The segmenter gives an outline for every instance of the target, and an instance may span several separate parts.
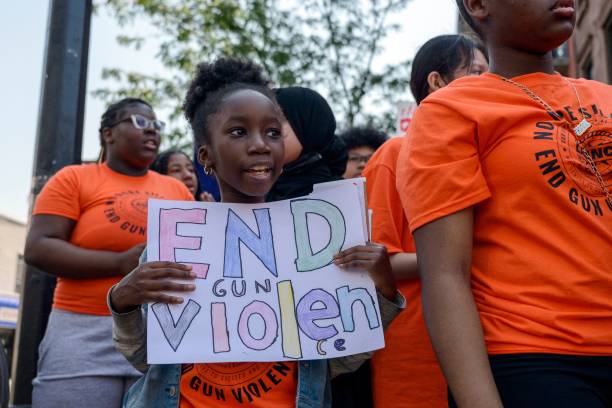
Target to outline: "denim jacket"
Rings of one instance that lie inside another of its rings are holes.
[[[110,298],[113,288],[108,291],[107,302],[113,318],[113,341],[116,347],[134,367],[145,374],[129,390],[124,397],[123,408],[179,408],[181,364],[146,364],[146,304],[134,311],[122,314],[115,312],[111,306]],[[354,371],[360,367],[363,362],[370,358],[373,352],[369,352],[340,358],[298,361],[298,381],[296,399],[296,408],[327,408],[331,406],[331,392],[330,379],[340,374]],[[383,330],[387,327],[405,306],[405,298],[397,291],[395,302],[392,302],[378,294]]]

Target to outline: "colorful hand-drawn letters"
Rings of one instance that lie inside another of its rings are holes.
[[[338,251],[365,243],[363,210],[359,204],[359,189],[350,183],[343,183],[298,199],[256,205],[182,202],[149,200],[148,261],[162,260],[190,264],[197,275],[196,288],[181,305],[149,304],[147,327],[148,363],[174,363],[264,361],[331,358],[377,349],[384,345],[377,300],[372,281],[364,271],[341,270],[331,262]]]

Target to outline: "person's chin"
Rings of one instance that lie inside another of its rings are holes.
[[[149,162],[149,165],[153,163],[155,160],[157,156],[157,152],[153,150],[145,149],[143,149],[138,156],[139,156],[139,160],[143,162]]]
[[[274,184],[265,180],[243,180],[239,185],[235,186],[235,189],[245,195],[251,197],[259,197],[267,195],[267,194]]]

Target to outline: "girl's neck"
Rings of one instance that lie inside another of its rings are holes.
[[[490,62],[489,72],[508,78],[519,76],[536,72],[541,72],[551,74],[555,72],[553,63],[552,52],[548,52],[543,54],[533,54],[503,46],[489,46],[488,50]]]
[[[252,196],[242,192],[240,189],[236,188],[226,181],[216,173],[216,177],[219,187],[220,195],[221,197],[220,202],[226,203],[249,204],[259,204],[265,202],[265,195],[260,196],[256,195]]]
[[[220,202],[227,203],[250,204],[259,204],[265,202],[265,196],[250,196],[242,194],[236,194],[232,192],[228,192],[220,191],[221,198]]]
[[[124,175],[136,177],[143,176],[147,173],[148,169],[147,167],[143,168],[135,168],[120,160],[119,160],[111,155],[106,162],[107,166],[112,170],[116,172]]]

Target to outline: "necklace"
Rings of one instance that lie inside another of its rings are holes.
[[[579,111],[582,116],[582,120],[577,126],[573,126],[568,120],[556,113],[551,106],[528,87],[503,76],[498,76],[504,81],[517,87],[542,106],[543,106],[547,113],[557,120],[565,122],[573,131],[576,137],[576,144],[588,165],[590,171],[594,175],[604,194],[607,203],[612,209],[612,195],[606,185],[602,175],[597,168],[595,162],[585,146],[586,138],[581,137],[592,125],[585,117],[580,97],[574,85],[566,78],[562,78],[568,83],[575,93],[579,106]]]

